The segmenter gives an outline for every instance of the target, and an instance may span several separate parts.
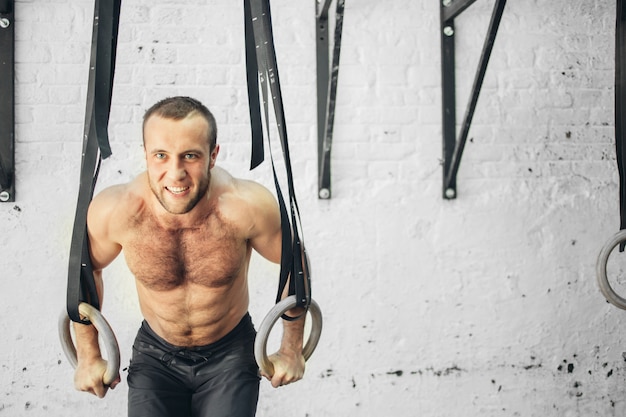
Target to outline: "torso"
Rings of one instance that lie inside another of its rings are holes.
[[[210,210],[194,224],[183,227],[165,226],[157,219],[143,195],[130,192],[127,203],[132,208],[117,229],[128,267],[135,277],[140,305],[144,317],[153,330],[170,343],[179,346],[200,346],[215,342],[232,330],[247,311],[248,303],[247,272],[251,249],[246,237],[246,220],[232,205],[233,199],[227,186],[220,192],[221,198],[215,198]]]

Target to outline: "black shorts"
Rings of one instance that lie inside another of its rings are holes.
[[[255,416],[258,398],[260,375],[254,356],[254,341],[256,333],[250,317],[247,313],[238,325],[229,333],[219,341],[203,347],[184,348],[172,345],[157,335],[144,320],[134,343],[128,378],[129,391],[128,396],[128,417],[250,417]]]

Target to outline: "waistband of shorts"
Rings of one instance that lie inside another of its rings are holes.
[[[144,337],[147,337],[151,339],[166,350],[170,351],[181,350],[183,349],[188,351],[201,352],[207,350],[212,350],[226,345],[242,336],[249,331],[255,332],[250,314],[246,313],[235,327],[228,333],[220,339],[207,345],[190,347],[171,344],[156,333],[145,320],[143,321],[140,329],[138,335],[142,342],[147,342]]]

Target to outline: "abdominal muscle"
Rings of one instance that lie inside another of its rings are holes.
[[[246,313],[248,309],[248,293],[245,277],[238,277],[230,288],[211,288],[191,283],[186,283],[170,290],[162,291],[150,290],[137,281],[138,294],[141,311],[146,321],[157,334],[171,344],[182,347],[204,346],[218,341],[232,330]]]

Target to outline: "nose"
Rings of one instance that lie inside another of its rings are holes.
[[[187,174],[184,164],[181,160],[176,158],[172,158],[168,167],[167,176],[170,180],[179,181],[185,178]]]

